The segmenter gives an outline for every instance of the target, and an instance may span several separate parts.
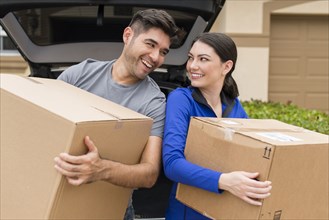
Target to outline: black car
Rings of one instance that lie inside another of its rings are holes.
[[[154,71],[150,75],[158,84],[165,94],[178,87],[183,87],[190,84],[185,72],[185,66],[188,51],[192,41],[198,34],[210,30],[226,0],[35,0],[31,1],[21,0],[0,0],[0,24],[6,32],[29,65],[31,71],[30,76],[48,78],[57,78],[65,68],[89,58],[101,60],[111,60],[119,57],[123,47],[122,38],[123,29],[128,25],[134,13],[139,10],[147,8],[156,8],[163,9],[173,16],[178,26],[184,29],[187,33],[183,41],[177,45],[173,45],[162,66]],[[136,216],[142,218],[163,218],[171,183],[164,176],[162,172],[156,185],[151,189],[139,189],[135,191],[133,198]]]

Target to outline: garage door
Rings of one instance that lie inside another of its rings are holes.
[[[269,100],[285,103],[289,102],[308,109],[314,109],[329,112],[328,94],[329,90],[328,55],[328,16],[284,16],[274,15],[271,19],[270,59],[269,88]]]

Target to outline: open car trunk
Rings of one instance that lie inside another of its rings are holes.
[[[165,10],[174,17],[177,25],[186,31],[186,36],[180,44],[173,45],[162,66],[150,74],[166,95],[175,88],[190,85],[184,70],[188,51],[193,40],[198,34],[210,30],[226,0],[91,0],[35,0],[31,1],[19,0],[11,0],[9,1],[0,1],[0,24],[6,32],[29,65],[31,71],[30,76],[49,78],[56,78],[68,67],[89,58],[101,60],[111,60],[120,56],[123,47],[122,38],[123,30],[129,23],[134,13],[139,10],[147,8],[156,8]],[[151,189],[139,189],[135,191],[133,199],[136,215],[143,218],[154,218],[163,217],[167,203],[171,182],[165,178],[162,172],[156,185]]]

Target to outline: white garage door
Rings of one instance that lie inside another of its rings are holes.
[[[301,107],[329,112],[328,94],[329,90],[328,55],[328,16],[290,16],[274,15],[271,19],[270,59],[269,90],[269,101],[278,101],[284,103],[291,102]]]

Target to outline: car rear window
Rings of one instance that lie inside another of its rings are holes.
[[[66,43],[79,42],[122,42],[122,33],[124,29],[129,23],[134,13],[139,10],[146,9],[141,7],[115,6],[104,6],[102,19],[100,19],[99,6],[75,6],[73,7],[39,8],[17,11],[14,13],[21,25],[31,40],[36,44],[41,46]],[[172,10],[165,10],[173,16],[178,26],[183,29],[188,33],[192,27],[198,15],[180,11]],[[178,47],[184,43],[184,39],[180,45],[174,45]]]

